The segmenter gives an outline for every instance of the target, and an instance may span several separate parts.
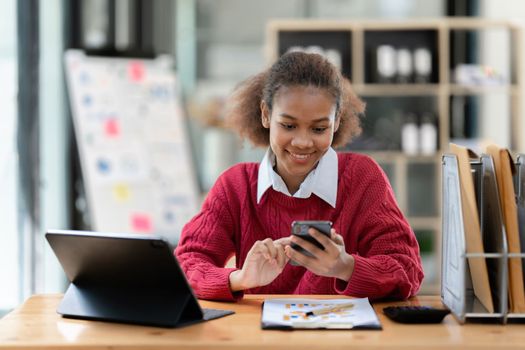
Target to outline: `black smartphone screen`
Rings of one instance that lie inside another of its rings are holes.
[[[319,248],[324,250],[324,247],[314,238],[308,233],[308,229],[312,228],[316,229],[330,238],[330,232],[332,224],[330,221],[294,221],[292,224],[292,234],[300,237],[310,242]],[[301,247],[294,243],[290,245],[294,249],[308,256],[313,257],[310,253]]]

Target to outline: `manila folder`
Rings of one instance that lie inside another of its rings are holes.
[[[500,206],[501,206],[508,245],[509,253],[521,253],[516,200],[513,181],[513,175],[516,171],[512,158],[507,149],[499,147],[495,145],[488,145],[486,151],[493,159],[498,187]],[[509,297],[510,311],[514,313],[525,313],[525,296],[522,269],[521,258],[517,257],[509,259],[509,268],[508,272],[509,278]]]

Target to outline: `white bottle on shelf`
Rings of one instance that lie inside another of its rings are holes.
[[[429,83],[431,79],[432,67],[432,58],[431,53],[429,49],[424,47],[420,47],[415,50],[413,56],[415,76],[415,83]]]
[[[410,155],[417,155],[419,150],[418,151],[419,145],[419,133],[415,115],[411,114],[406,116],[406,121],[403,125],[401,129],[401,144],[402,150],[405,154]]]
[[[382,83],[392,83],[396,73],[396,51],[394,47],[390,45],[381,45],[376,48],[376,58],[377,82]]]
[[[419,133],[420,147],[421,153],[425,155],[432,155],[436,153],[437,147],[437,128],[434,122],[434,118],[435,119],[431,113],[424,113],[421,120],[421,125],[419,129]]]
[[[402,84],[411,83],[412,79],[413,68],[412,55],[409,49],[405,48],[399,48],[396,53],[397,57],[397,82]]]

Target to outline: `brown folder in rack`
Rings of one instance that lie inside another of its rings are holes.
[[[500,206],[501,206],[509,253],[521,253],[516,200],[513,182],[513,174],[517,171],[508,150],[494,145],[488,145],[486,151],[493,159],[498,187]],[[509,258],[508,281],[509,279],[509,300],[510,312],[517,313],[525,313],[525,297],[524,284],[522,270],[521,258]]]
[[[459,174],[463,221],[465,234],[466,248],[467,253],[484,253],[483,245],[474,185],[470,164],[470,158],[479,158],[475,153],[466,148],[450,143],[450,151],[457,156]],[[494,313],[494,309],[485,258],[471,257],[468,261],[475,295],[489,313]]]

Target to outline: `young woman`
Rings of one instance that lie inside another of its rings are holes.
[[[237,164],[223,173],[211,189],[200,212],[184,227],[179,244],[175,252],[190,283],[200,299],[233,300],[243,297],[243,293],[272,294],[338,294],[375,299],[384,297],[407,298],[418,292],[423,276],[418,245],[413,232],[397,205],[388,180],[378,165],[368,156],[352,153],[336,153],[332,147],[342,146],[360,131],[359,118],[365,106],[352,91],[350,84],[333,65],[319,55],[294,52],[283,55],[271,68],[249,79],[239,86],[230,99],[227,116],[229,124],[255,145],[269,147],[262,162]],[[330,238],[310,227],[309,232],[325,249],[320,248],[296,236],[290,236],[291,223],[296,220],[328,220],[334,223]],[[289,246],[293,242],[310,252],[314,257],[307,256]],[[231,256],[236,256],[236,268],[224,268]],[[288,264],[290,258],[301,266]]]

